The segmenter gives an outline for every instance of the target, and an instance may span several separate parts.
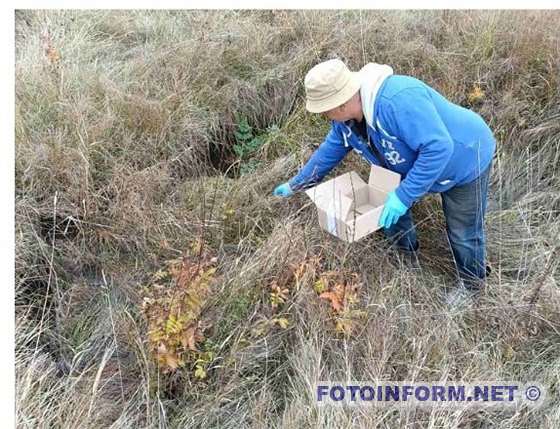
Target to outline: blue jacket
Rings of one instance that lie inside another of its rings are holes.
[[[295,177],[289,180],[290,187],[295,191],[307,188],[321,181],[345,156],[350,150],[354,150],[371,164],[379,165],[401,174],[401,183],[395,192],[401,201],[408,207],[428,192],[443,192],[457,185],[468,183],[476,178],[490,165],[495,149],[495,139],[489,127],[477,113],[452,103],[435,90],[419,80],[409,76],[393,75],[385,79],[378,92],[374,102],[372,126],[367,126],[368,136],[384,159],[381,164],[368,143],[352,130],[350,123],[331,121],[331,129],[323,142]]]

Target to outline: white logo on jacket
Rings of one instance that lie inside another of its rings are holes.
[[[384,155],[388,162],[392,165],[396,165],[402,163],[406,161],[406,159],[402,158],[400,154],[394,147],[392,142],[384,139],[381,139],[381,145],[382,145],[384,149],[389,149],[389,151],[384,151]]]
[[[389,151],[384,150],[384,155],[388,162],[392,165],[396,165],[402,163],[406,161],[394,147],[392,142],[381,138],[381,144],[384,149],[389,149]],[[348,125],[345,125],[348,132],[347,135],[342,129],[342,134],[345,148],[346,147],[350,146],[348,140],[352,135],[353,133],[351,129]],[[363,152],[357,148],[353,148],[360,156]]]

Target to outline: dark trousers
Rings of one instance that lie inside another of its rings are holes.
[[[456,186],[441,194],[444,215],[446,220],[447,233],[459,276],[469,288],[480,288],[486,275],[486,265],[484,219],[486,208],[489,173],[491,169],[491,165],[471,182],[460,186]],[[392,227],[385,230],[385,234],[402,250],[414,251],[418,249],[417,236],[410,209]]]

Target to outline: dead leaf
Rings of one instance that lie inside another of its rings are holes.
[[[281,327],[282,329],[286,329],[289,325],[289,323],[288,319],[284,318],[275,318],[271,321]]]
[[[342,303],[337,294],[333,292],[324,292],[319,295],[320,298],[325,299],[330,301],[332,307],[335,311],[340,312],[342,309]]]
[[[177,355],[173,350],[168,350],[164,343],[160,343],[158,347],[157,354],[158,360],[162,366],[167,367],[173,369],[177,369],[182,362]]]
[[[57,50],[53,47],[52,46],[47,49],[47,51],[46,55],[52,65],[58,63],[61,57]]]
[[[471,92],[467,95],[468,100],[471,104],[482,100],[485,96],[485,94],[479,85],[475,85]]]
[[[164,365],[174,370],[178,368],[179,367],[181,362],[177,356],[173,354],[168,353],[162,356],[164,360]]]
[[[341,333],[347,335],[351,334],[353,327],[353,320],[344,318],[340,318],[336,320],[335,327],[336,332]]]
[[[184,348],[187,348],[193,351],[197,351],[196,346],[196,342],[195,333],[196,329],[193,325],[192,327],[190,327],[185,331],[181,340],[181,342]]]

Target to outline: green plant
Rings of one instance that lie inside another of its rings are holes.
[[[243,116],[236,116],[236,129],[234,133],[237,143],[232,147],[240,162],[240,175],[248,174],[254,172],[258,167],[259,161],[251,157],[264,145],[265,137],[263,134],[259,135],[255,135],[253,127],[248,122],[247,118]]]

